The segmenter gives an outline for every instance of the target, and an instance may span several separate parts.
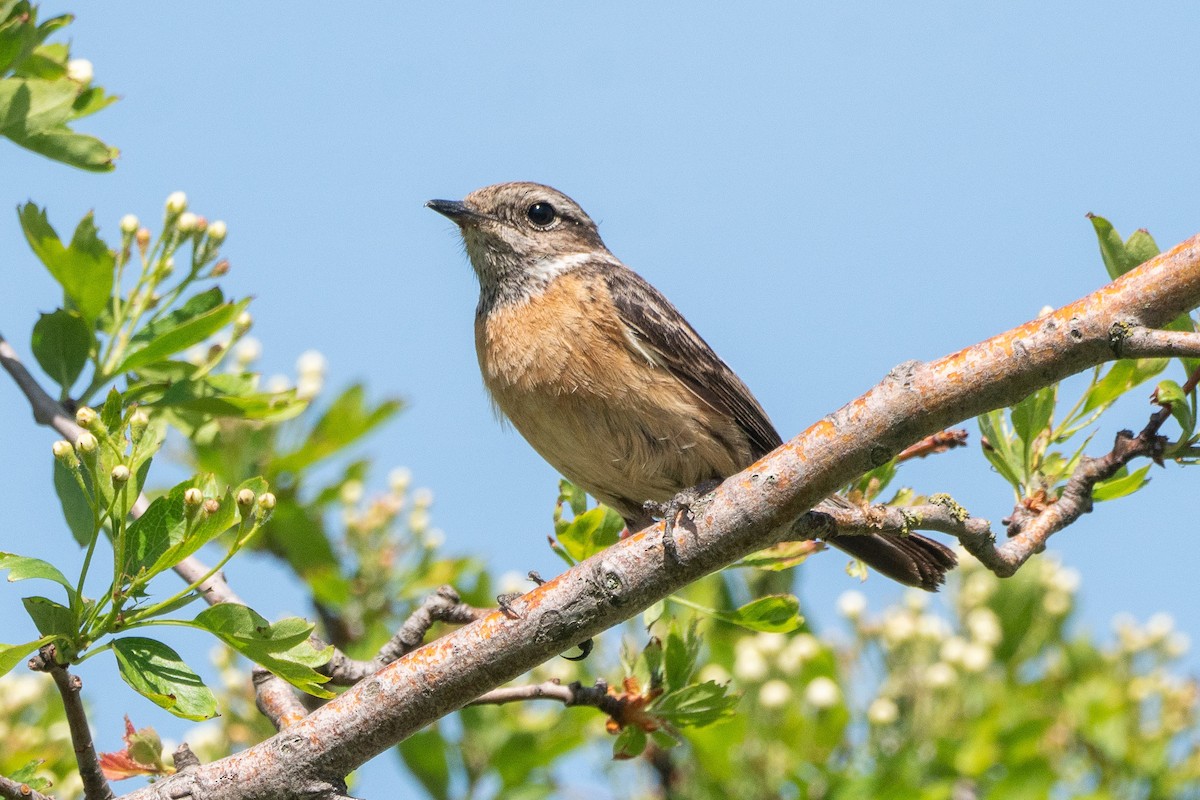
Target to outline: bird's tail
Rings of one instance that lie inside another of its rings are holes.
[[[956,555],[951,549],[936,541],[917,534],[910,534],[906,536],[875,535],[834,537],[824,540],[829,544],[840,549],[888,577],[901,583],[929,591],[936,591],[944,581],[946,573],[957,565]]]

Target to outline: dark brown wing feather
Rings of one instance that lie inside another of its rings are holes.
[[[601,266],[614,303],[623,323],[664,368],[668,370],[694,394],[715,410],[733,419],[748,437],[754,458],[759,458],[783,443],[766,414],[747,387],[690,325],[675,307],[657,290],[637,274],[629,270],[607,264]]]
[[[779,446],[782,440],[753,394],[664,296],[636,273],[611,264],[597,264],[594,268],[602,271],[621,321],[660,365],[671,372],[685,387],[715,410],[732,418],[748,438],[754,458],[759,458]],[[890,537],[876,535],[835,538],[828,542],[887,576],[904,584],[934,591],[944,582],[945,573],[957,564],[954,552],[940,543],[915,533],[905,537]]]

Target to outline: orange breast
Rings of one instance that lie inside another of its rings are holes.
[[[476,321],[476,344],[483,379],[497,407],[540,454],[563,475],[627,517],[638,515],[644,500],[663,501],[702,481],[726,476],[751,463],[745,435],[732,420],[716,413],[666,370],[651,363],[632,347],[603,284],[589,284],[578,272],[559,276],[546,290],[523,303],[493,309],[486,319]]]

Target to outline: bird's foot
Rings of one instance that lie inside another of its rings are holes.
[[[665,524],[662,538],[664,553],[668,559],[675,562],[679,562],[679,554],[674,538],[674,528],[681,523],[686,531],[694,533],[692,522],[692,510],[702,497],[708,494],[720,484],[719,479],[702,483],[682,491],[665,503],[650,501],[644,503],[643,510],[649,515],[662,519]]]
[[[511,602],[522,595],[518,593],[501,595],[497,598],[499,610],[511,619],[518,619],[521,615],[511,606]],[[581,652],[575,656],[562,656],[565,660],[576,661],[581,661],[587,658],[594,648],[594,640],[590,638],[576,645]],[[528,579],[538,586],[543,585],[547,581],[536,571],[531,570],[527,574]]]

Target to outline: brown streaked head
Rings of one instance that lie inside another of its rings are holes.
[[[495,301],[521,299],[545,286],[552,277],[594,259],[608,261],[614,260],[600,237],[596,225],[575,201],[551,187],[531,182],[510,182],[485,187],[472,192],[463,201],[431,200],[425,205],[454,221],[461,230],[469,257],[480,282],[483,300],[490,304]]]

